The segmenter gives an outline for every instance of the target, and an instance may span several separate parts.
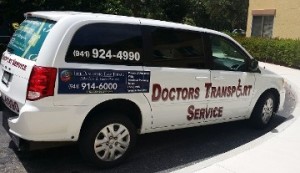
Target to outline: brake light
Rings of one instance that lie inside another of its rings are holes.
[[[27,100],[33,101],[36,100],[49,96],[53,96],[54,94],[55,81],[56,79],[57,69],[48,67],[34,66],[31,73],[29,80],[27,91]]]

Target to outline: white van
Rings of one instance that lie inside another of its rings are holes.
[[[258,63],[235,41],[225,34],[211,30],[186,25],[154,20],[101,14],[70,12],[31,12],[25,14],[26,18],[12,37],[6,51],[2,54],[0,75],[1,79],[0,86],[3,101],[8,109],[4,110],[3,126],[7,128],[13,139],[20,148],[22,143],[53,142],[78,142],[82,155],[91,162],[103,167],[111,166],[119,163],[125,159],[132,149],[136,140],[136,135],[140,134],[247,119],[254,125],[261,128],[266,126],[276,111],[282,108],[285,95],[284,80],[278,76],[262,73],[258,67]]]

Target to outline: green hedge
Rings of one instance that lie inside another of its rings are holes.
[[[273,39],[261,38],[253,37],[247,38],[249,37],[238,37],[234,36],[234,37],[240,44],[244,46],[249,53],[255,58],[260,61],[267,62],[296,68],[300,68],[300,40],[284,39],[277,39],[279,38]]]

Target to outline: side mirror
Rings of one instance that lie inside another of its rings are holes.
[[[251,59],[249,65],[249,69],[252,71],[257,71],[258,69],[258,61],[254,59]]]

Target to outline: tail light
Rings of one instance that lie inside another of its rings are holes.
[[[27,91],[27,100],[33,101],[36,100],[49,96],[53,96],[54,94],[55,81],[56,79],[57,69],[55,68],[44,67],[38,66],[34,66],[31,73],[29,80]]]

